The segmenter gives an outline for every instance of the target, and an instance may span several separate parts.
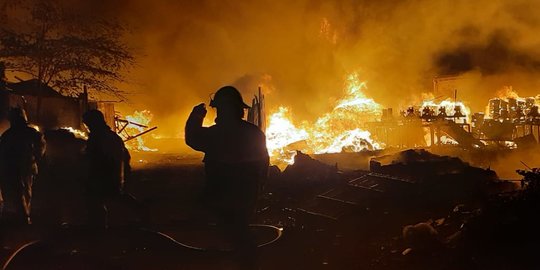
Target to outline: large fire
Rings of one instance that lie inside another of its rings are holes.
[[[158,149],[154,149],[147,146],[143,137],[145,136],[136,136],[146,130],[145,126],[148,127],[153,117],[152,113],[146,109],[142,111],[135,111],[132,115],[128,115],[124,118],[129,122],[125,127],[121,127],[121,131],[117,131],[122,139],[126,141],[125,145],[129,150],[138,151],[149,151],[153,152],[158,151]],[[60,129],[66,130],[73,134],[77,138],[85,140],[89,139],[88,138],[88,132],[71,127],[61,127]],[[33,125],[32,127],[39,131],[39,127]]]
[[[145,131],[145,126],[149,126],[150,123],[153,117],[153,115],[150,111],[146,110],[136,111],[133,114],[125,116],[125,119],[130,122],[138,124],[139,125],[132,124],[126,125],[125,132],[131,136],[135,136],[140,133]],[[149,151],[154,152],[159,150],[157,149],[151,148],[147,146],[143,137],[145,136],[139,136],[126,142],[126,146],[129,150],[140,151]]]
[[[522,97],[514,90],[512,86],[505,86],[497,91],[495,98],[490,99],[486,107],[485,112],[486,118],[491,119],[496,118],[500,118],[500,120],[504,120],[505,116],[505,112],[509,116],[515,116],[519,112],[525,114],[529,113],[533,106],[540,106],[540,95],[528,97]]]
[[[437,114],[440,110],[444,110],[447,116],[452,116],[458,111],[463,115],[462,119],[463,118],[470,122],[471,116],[471,112],[470,108],[460,101],[450,100],[452,99],[447,99],[440,102],[435,102],[432,100],[424,100],[421,107],[423,108],[427,107],[434,110]]]
[[[294,149],[287,149],[286,147],[294,143],[308,139],[309,135],[305,129],[297,128],[290,119],[289,110],[284,107],[279,107],[277,112],[273,113],[269,118],[268,126],[266,130],[267,146],[270,156],[275,160],[279,160],[288,164],[293,163]]]
[[[374,121],[380,117],[382,107],[372,99],[365,96],[363,92],[366,88],[366,83],[359,80],[358,74],[354,72],[347,76],[345,97],[337,101],[332,111],[325,114],[312,123],[302,122],[300,126],[296,126],[288,109],[280,106],[277,111],[270,115],[268,126],[266,130],[267,140],[267,145],[273,164],[292,164],[296,150],[315,154],[344,152],[357,152],[368,149],[379,149],[383,146],[371,138],[370,132],[363,129],[362,124],[368,121]]]

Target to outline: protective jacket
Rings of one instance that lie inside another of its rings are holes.
[[[130,156],[128,151],[125,147],[123,140],[107,126],[105,126],[96,130],[92,130],[87,141],[86,152],[88,163],[89,180],[87,185],[89,193],[94,196],[108,197],[120,194],[123,188],[126,175],[130,170],[129,164]]]
[[[30,210],[32,194],[32,187],[34,179],[38,173],[38,164],[45,152],[45,142],[42,134],[36,130],[25,125],[19,126],[11,126],[0,138],[0,184],[4,201],[13,207],[16,214],[27,220],[30,216]]]
[[[211,204],[225,211],[231,211],[246,215],[254,210],[260,183],[266,178],[269,162],[269,158],[266,146],[265,134],[256,126],[241,119],[216,120],[216,124],[210,127],[202,127],[204,115],[192,112],[187,121],[185,131],[186,144],[194,149],[205,153],[204,159],[207,184],[206,197]]]

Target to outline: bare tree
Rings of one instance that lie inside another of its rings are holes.
[[[122,92],[116,87],[117,83],[126,81],[124,74],[134,65],[134,56],[131,49],[126,45],[122,38],[126,30],[122,24],[110,18],[101,18],[92,14],[86,14],[69,8],[66,4],[56,0],[7,0],[6,4],[0,8],[0,40],[0,61],[5,62],[7,71],[26,73],[44,83],[59,90],[63,93],[69,95],[74,95],[80,92],[85,86],[92,90],[121,96]]]

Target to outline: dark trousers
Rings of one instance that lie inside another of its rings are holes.
[[[109,196],[105,196],[101,194],[96,194],[90,193],[92,194],[87,194],[86,202],[87,206],[88,216],[88,224],[93,227],[98,228],[107,228],[108,224],[108,210],[106,204],[106,202],[110,199]]]
[[[6,177],[9,179],[5,179],[5,184],[2,188],[3,203],[2,210],[2,219],[9,222],[25,224],[30,224],[31,222],[30,215],[31,211],[32,188],[35,176],[31,174],[29,175]]]
[[[143,209],[142,205],[135,197],[128,193],[118,193],[105,195],[103,194],[89,193],[86,199],[88,215],[88,224],[93,227],[100,228],[107,228],[109,225],[109,212],[107,204],[113,202],[119,202],[124,205],[128,206],[132,211],[135,211],[139,218]]]

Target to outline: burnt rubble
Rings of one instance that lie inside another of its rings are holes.
[[[283,173],[282,177],[286,179],[293,181],[321,182],[326,181],[326,182],[335,180],[337,172],[338,172],[337,165],[333,166],[328,165],[321,162],[298,150],[294,160],[294,164],[287,166]]]
[[[299,152],[294,163],[281,172],[276,168],[271,169],[271,175],[262,199],[260,216],[266,221],[276,221],[276,216],[280,217],[277,222],[298,233],[307,230],[324,233],[325,237],[336,237],[351,245],[359,235],[369,241],[374,241],[386,248],[381,256],[391,249],[395,255],[411,248],[407,253],[414,254],[429,253],[433,250],[445,250],[449,238],[456,236],[464,220],[474,216],[477,207],[502,190],[515,188],[514,184],[499,180],[495,172],[491,170],[474,167],[458,158],[436,155],[423,150],[410,150],[371,159],[371,171],[355,170],[339,171],[336,165],[328,165],[317,160],[318,156],[311,157]],[[384,240],[387,236],[380,236],[389,232],[402,230],[408,224],[413,224],[404,231],[405,238],[399,237],[399,244]],[[463,205],[450,214],[444,215],[456,205]],[[364,235],[361,231],[371,232],[380,231],[377,233]],[[347,235],[354,238],[346,241],[342,239]]]
[[[454,207],[446,216],[442,215],[437,219],[432,219],[404,227],[402,237],[396,238],[392,248],[404,252],[384,255],[394,259],[385,258],[400,267],[412,268],[429,265],[433,267],[444,265],[450,265],[460,269],[535,269],[539,265],[535,251],[540,235],[540,222],[536,215],[540,210],[540,168],[533,168],[528,170],[518,170],[519,174],[523,176],[521,189],[512,192],[493,194],[480,204],[461,204]]]
[[[393,154],[375,158],[370,161],[370,168],[371,172],[403,178],[417,185],[417,195],[423,198],[428,202],[433,203],[455,202],[470,199],[478,200],[484,198],[491,192],[498,188],[500,181],[495,172],[489,169],[485,169],[474,167],[456,157],[439,156],[422,149],[415,150],[411,149]]]
[[[408,212],[434,211],[451,207],[459,203],[475,203],[484,201],[489,195],[513,184],[499,180],[494,171],[471,166],[458,158],[436,155],[423,150],[408,150],[375,158],[370,161],[371,171],[348,171],[339,173],[329,165],[323,164],[304,154],[298,154],[298,164],[291,165],[281,176],[289,182],[306,187],[306,183],[312,186],[317,183],[326,189],[300,207],[304,212],[337,220],[343,217],[354,217],[366,211],[386,212],[398,210]],[[326,181],[325,185],[319,184]]]
[[[304,153],[298,151],[294,159],[294,164],[288,165],[282,173],[277,166],[271,166],[269,170],[269,179],[265,186],[265,192],[261,194],[260,203],[262,209],[266,212],[276,211],[286,213],[287,217],[286,223],[294,224],[296,222],[289,222],[296,220],[297,208],[305,202],[310,200],[327,190],[339,184],[342,179],[342,175],[336,165],[332,166],[319,161]]]
[[[500,261],[506,258],[527,258],[522,262],[510,261],[519,269],[534,269],[533,248],[539,225],[534,219],[540,209],[536,203],[540,169],[520,171],[524,176],[523,190],[505,194],[497,194],[495,186],[504,185],[492,171],[473,167],[459,159],[431,154],[426,151],[414,150],[372,159],[380,165],[371,171],[340,171],[336,165],[322,163],[314,156],[298,153],[295,164],[289,166],[282,173],[276,166],[270,169],[270,178],[266,184],[259,208],[258,223],[274,224],[284,228],[283,238],[261,251],[265,255],[264,264],[276,269],[289,269],[274,258],[292,262],[296,265],[305,261],[310,269],[317,269],[324,262],[327,269],[442,269],[485,269],[498,262],[501,266],[490,269],[500,269],[510,265]],[[140,269],[143,262],[169,259],[165,264],[177,266],[179,252],[188,252],[153,234],[133,228],[118,227],[93,237],[73,226],[63,229],[20,257],[19,262],[44,261],[54,251],[64,257],[49,261],[67,263],[87,258],[80,256],[110,257],[113,262],[128,263],[134,269]],[[203,168],[190,166],[182,168],[146,168],[135,171],[134,182],[130,190],[145,202],[147,209],[151,210],[151,225],[158,229],[171,228],[181,231],[190,226],[183,224],[190,218],[190,212],[198,203],[195,191],[202,186]],[[47,135],[47,140],[54,145],[54,140],[66,140],[62,145],[73,144],[72,157],[77,157],[79,140],[61,131]],[[478,182],[474,187],[486,196],[472,200],[460,191],[462,181]],[[207,263],[221,260],[204,252],[194,251],[184,258],[196,258]],[[48,158],[59,166],[68,161],[67,157],[55,156],[51,147]],[[66,173],[64,181],[78,181],[76,174],[70,175],[61,169],[56,171]],[[436,186],[440,184],[449,186],[458,185],[452,193]],[[58,198],[53,207],[65,205],[65,200]],[[127,220],[129,214],[122,211],[121,215]],[[105,242],[107,249],[98,249]],[[43,204],[51,203],[50,196]],[[77,222],[75,218],[69,224]]]
[[[294,201],[303,200],[308,197],[315,196],[319,193],[337,184],[341,178],[341,174],[336,165],[332,166],[321,162],[304,153],[298,151],[294,159],[294,164],[289,165],[281,172],[277,166],[271,166],[269,170],[269,178],[266,187],[266,192],[282,192],[288,198]]]

